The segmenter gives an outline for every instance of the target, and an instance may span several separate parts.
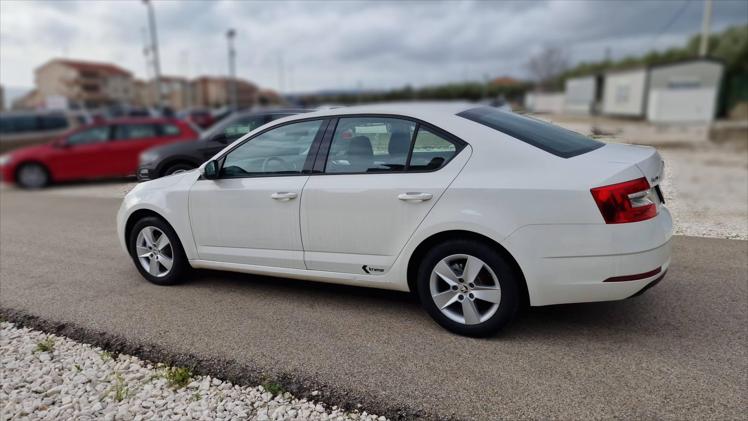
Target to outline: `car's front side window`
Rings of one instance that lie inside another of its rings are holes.
[[[109,139],[110,126],[99,126],[89,129],[80,131],[73,134],[68,137],[66,143],[69,145],[81,145],[105,142]]]
[[[326,166],[325,173],[362,173],[403,171],[406,165],[412,137],[417,123],[408,120],[386,117],[351,117],[339,119],[331,144]]]
[[[221,178],[245,177],[252,175],[285,174],[298,174],[302,173],[309,150],[324,120],[313,120],[288,124],[269,130],[245,142],[226,155],[221,171]]]

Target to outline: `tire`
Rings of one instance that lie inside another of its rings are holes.
[[[136,267],[143,277],[150,282],[159,285],[174,285],[186,281],[190,268],[182,246],[177,235],[170,225],[160,218],[151,216],[138,220],[129,234],[128,249]],[[163,234],[169,242],[165,246],[161,239]],[[166,262],[170,262],[170,266]]]
[[[19,187],[26,189],[39,189],[47,186],[50,182],[50,174],[46,167],[40,164],[34,163],[27,163],[21,165],[16,171],[16,182]]]
[[[194,169],[196,166],[186,163],[178,163],[170,166],[163,172],[163,176],[166,176]]]
[[[494,335],[511,322],[517,314],[520,302],[519,278],[512,267],[500,253],[485,244],[469,240],[453,240],[436,245],[424,257],[419,267],[417,282],[417,291],[422,305],[432,318],[443,327],[450,331],[464,336],[479,337]]]

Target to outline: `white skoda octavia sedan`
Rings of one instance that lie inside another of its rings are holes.
[[[603,143],[539,120],[472,104],[438,104],[409,103],[338,108],[284,118],[256,129],[225,148],[198,169],[137,185],[125,198],[117,217],[119,238],[141,275],[154,284],[169,285],[183,281],[189,268],[204,268],[415,292],[426,310],[442,326],[461,335],[481,336],[492,334],[510,322],[522,305],[541,306],[564,303],[618,300],[639,294],[663,278],[670,262],[672,221],[659,186],[663,176],[663,160],[651,147]]]

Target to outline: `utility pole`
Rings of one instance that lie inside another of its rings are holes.
[[[712,6],[713,0],[705,0],[704,5],[704,11],[702,25],[702,31],[700,43],[699,54],[700,57],[704,57],[708,54],[709,44],[710,27],[712,11]]]
[[[285,90],[285,68],[283,54],[279,53],[277,57],[277,67],[278,75],[279,93],[282,94]]]
[[[182,73],[187,81],[182,84],[180,89],[181,93],[182,102],[182,106],[188,109],[192,108],[192,93],[190,81],[191,79],[191,74],[189,68],[189,52],[186,50],[180,50],[180,66],[182,69]]]
[[[148,81],[151,79],[152,65],[150,58],[149,59],[150,49],[146,27],[142,27],[141,30],[143,41],[143,54],[145,62],[145,67],[144,92],[145,96],[141,98],[143,102],[140,105],[147,107],[151,107],[153,104],[151,100],[151,94],[153,93],[148,90]],[[155,97],[152,99],[155,100]]]
[[[228,53],[230,81],[229,97],[232,110],[238,110],[237,97],[237,89],[235,67],[235,58],[236,54],[233,41],[236,35],[236,31],[233,29],[229,29],[226,34],[228,43]]]
[[[148,12],[148,16],[151,39],[151,49],[152,53],[155,77],[154,76],[157,94],[156,95],[156,102],[161,110],[163,110],[163,101],[161,81],[160,63],[158,45],[156,25],[155,14],[151,0],[143,0],[143,2],[146,6]]]

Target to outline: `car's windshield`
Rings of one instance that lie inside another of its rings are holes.
[[[580,134],[543,121],[490,107],[478,107],[461,112],[457,115],[504,133],[559,157],[568,158],[583,154],[603,146],[603,143]]]

